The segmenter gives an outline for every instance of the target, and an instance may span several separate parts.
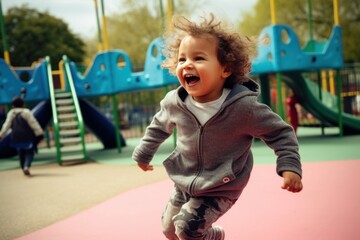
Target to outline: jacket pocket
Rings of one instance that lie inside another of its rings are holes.
[[[220,186],[228,183],[231,182],[236,179],[236,177],[233,171],[231,164],[230,163],[228,164],[224,164],[220,167],[217,168],[212,171],[206,172],[203,173],[204,177],[204,188],[212,188]],[[208,177],[208,179],[206,182],[206,177]]]
[[[163,165],[165,168],[168,174],[171,178],[175,175],[180,175],[178,174],[183,173],[186,171],[186,167],[185,164],[182,163],[181,156],[180,151],[179,153],[176,149],[164,160]]]

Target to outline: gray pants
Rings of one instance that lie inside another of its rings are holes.
[[[195,240],[199,239],[206,240],[216,240],[214,232],[211,225],[216,221],[226,212],[232,207],[235,201],[226,198],[214,197],[191,197],[187,194],[180,191],[179,189],[175,188],[173,194],[170,199],[162,216],[163,232],[166,237],[171,240]]]

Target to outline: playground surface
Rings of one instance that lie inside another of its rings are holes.
[[[55,149],[41,149],[32,168],[32,178],[25,177],[17,167],[17,157],[0,161],[0,239],[7,239],[162,239],[160,218],[171,191],[172,186],[161,163],[174,147],[171,137],[160,149],[154,160],[155,171],[145,173],[138,169],[131,159],[131,154],[139,139],[129,139],[125,148],[119,153],[115,150],[103,150],[100,144],[88,145],[91,163],[61,167],[55,163]],[[300,151],[304,170],[304,190],[298,194],[287,193],[281,189],[281,179],[275,173],[275,154],[259,140],[252,147],[255,160],[254,170],[248,186],[236,205],[217,223],[226,229],[226,240],[246,239],[288,239],[290,234],[292,239],[304,240],[309,239],[360,239],[360,230],[357,225],[360,221],[360,189],[353,185],[360,181],[360,151],[359,147],[360,135],[337,137],[337,128],[325,129],[325,136],[321,136],[321,130],[317,128],[299,128]]]

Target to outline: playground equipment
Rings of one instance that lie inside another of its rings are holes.
[[[125,141],[120,134],[120,130],[117,109],[118,104],[115,95],[119,93],[162,87],[179,82],[176,78],[170,75],[168,71],[161,68],[163,57],[161,53],[163,40],[159,38],[154,40],[150,45],[147,52],[144,72],[132,72],[131,62],[126,53],[120,50],[109,50],[108,38],[106,30],[106,19],[104,9],[104,1],[101,0],[103,29],[100,28],[97,0],[94,0],[99,31],[99,50],[106,50],[97,54],[88,72],[83,76],[79,74],[74,63],[65,56],[58,72],[52,71],[47,58],[40,63],[39,69],[31,70],[28,74],[34,75],[33,80],[23,83],[4,61],[0,65],[0,71],[5,71],[5,77],[0,79],[0,89],[8,94],[1,94],[0,104],[10,104],[13,96],[21,95],[25,96],[25,101],[34,102],[45,100],[49,101],[51,107],[47,109],[52,115],[55,141],[57,150],[57,159],[59,164],[73,160],[81,160],[86,161],[88,157],[84,142],[84,123],[101,141],[106,149],[117,147],[121,152],[121,146],[125,146]],[[110,95],[112,99],[114,124],[109,121],[104,115],[83,98]],[[56,90],[54,86],[53,75],[59,74],[64,87],[62,90]],[[0,145],[0,153],[10,146],[2,141]],[[11,81],[9,82],[6,76],[10,76]],[[7,86],[11,84],[11,89]]]
[[[27,68],[23,68],[16,70],[11,69],[4,59],[0,59],[0,105],[11,104],[13,96],[19,96],[23,95],[26,102],[37,101],[41,101],[49,98],[49,91],[46,74],[47,70],[47,63],[44,61],[37,63],[32,67]],[[22,81],[22,77],[26,78],[27,81]]]
[[[22,90],[26,93],[24,98],[27,102],[48,101],[47,105],[42,108],[43,112],[51,113],[42,127],[46,127],[52,116],[57,154],[57,159],[60,164],[75,160],[81,160],[86,162],[88,158],[84,142],[84,124],[100,139],[105,148],[113,148],[119,145],[125,146],[125,141],[119,133],[118,129],[99,111],[83,98],[98,96],[113,95],[120,93],[138,90],[157,88],[178,83],[177,79],[166,70],[161,68],[163,57],[161,53],[163,40],[159,37],[151,43],[147,51],[144,72],[132,72],[130,59],[124,51],[116,50],[102,52],[96,55],[92,65],[86,75],[83,76],[77,72],[76,65],[64,56],[63,61],[60,65],[64,76],[65,86],[63,90],[55,90],[51,67],[49,58],[44,59],[32,72],[32,79],[26,83],[21,82],[17,74],[0,58],[0,71],[4,73],[0,78],[0,85],[3,91],[7,90],[7,94],[1,94],[1,104],[11,103],[12,97],[20,94]],[[0,146],[0,153],[9,147],[9,141],[1,141]]]
[[[107,51],[97,54],[93,63],[87,74],[83,76],[78,73],[74,64],[65,55],[58,71],[52,71],[49,58],[43,60],[33,69],[18,69],[14,70],[1,59],[0,66],[0,87],[1,93],[0,104],[9,104],[14,96],[23,95],[26,102],[32,102],[47,101],[46,107],[42,106],[42,112],[52,113],[43,126],[44,129],[52,117],[55,143],[57,150],[57,159],[60,164],[73,160],[87,161],[87,154],[84,141],[84,123],[101,140],[105,148],[121,147],[125,145],[125,141],[119,133],[118,121],[115,117],[115,126],[101,113],[87,101],[81,98],[100,96],[111,96],[113,100],[113,106],[117,106],[115,94],[137,90],[162,87],[171,84],[178,83],[177,79],[161,68],[163,57],[161,53],[163,40],[159,38],[154,40],[148,48],[144,72],[133,72],[130,60],[126,53],[120,50],[109,50],[106,28],[106,21],[103,1],[101,0],[103,21],[103,30],[99,32],[102,48]],[[59,74],[64,86],[63,90],[56,90],[54,86],[53,75]],[[9,149],[9,132],[6,140],[0,143],[0,154]],[[19,75],[27,75],[28,81],[24,82],[20,80]],[[113,107],[114,116],[117,117],[117,109]],[[97,11],[97,0],[93,1]]]
[[[260,34],[260,44],[258,50],[258,56],[253,61],[253,67],[252,72],[255,74],[259,74],[273,72],[296,71],[305,71],[323,69],[338,69],[344,67],[342,51],[342,41],[341,26],[334,26],[333,29],[332,34],[328,42],[319,43],[313,41],[314,51],[308,51],[307,48],[301,49],[299,41],[295,33],[289,26],[280,24],[281,25],[271,25],[262,30]]]
[[[116,94],[162,87],[172,84],[178,84],[178,79],[160,66],[163,60],[162,49],[163,40],[159,37],[151,43],[147,51],[144,71],[133,73],[130,59],[124,51],[118,50],[99,52],[95,57],[88,71],[83,75],[79,74],[74,63],[65,56],[61,65],[65,87],[61,91],[54,89],[52,76],[55,72],[51,70],[49,58],[44,59],[30,68],[13,70],[4,60],[0,59],[0,104],[9,104],[14,96],[23,94],[25,102],[41,102],[34,108],[42,110],[34,116],[43,123],[41,124],[44,129],[52,117],[59,164],[76,159],[86,161],[88,157],[84,141],[84,126],[88,127],[98,138],[103,144],[105,148],[113,148],[125,145],[125,141],[122,137],[116,125],[119,121],[115,118],[115,126],[98,110],[84,98],[102,96],[112,96],[114,100]],[[313,41],[301,50],[298,39],[289,26],[273,24],[262,31],[260,37],[259,55],[253,60],[252,73],[260,76],[262,88],[268,81],[268,73],[276,73],[278,82],[278,99],[282,99],[280,86],[281,81],[291,87],[304,108],[325,123],[334,125],[338,124],[341,131],[360,132],[360,123],[358,119],[342,113],[340,103],[337,111],[323,104],[316,96],[309,86],[308,80],[303,77],[301,72],[310,70],[331,69],[339,69],[343,66],[341,32],[341,27],[336,24],[333,28],[333,32],[329,40],[321,43]],[[9,139],[9,135],[0,144],[0,157],[7,157],[15,152],[9,153]],[[26,76],[27,82],[21,81],[21,76]],[[338,96],[337,101],[341,101],[342,97]],[[67,147],[70,142],[75,145]],[[341,88],[336,91],[341,94]],[[116,100],[112,106],[117,106]],[[338,81],[337,86],[341,86]]]
[[[309,79],[304,78],[302,74],[298,72],[283,72],[281,75],[282,81],[286,83],[294,92],[298,100],[305,109],[312,114],[317,118],[327,125],[334,126],[338,125],[338,109],[333,107],[329,106],[321,100],[318,96],[312,89],[311,85],[315,84]],[[350,115],[352,114],[342,113],[343,125],[343,133],[360,133],[360,118]]]
[[[268,73],[276,73],[277,87],[278,111],[280,116],[284,117],[282,106],[282,93],[281,82],[286,83],[294,92],[301,105],[309,112],[320,119],[325,125],[338,125],[341,136],[345,130],[348,133],[356,133],[360,132],[360,119],[351,116],[342,112],[341,87],[340,69],[343,68],[342,33],[338,17],[338,1],[334,0],[334,26],[329,40],[320,43],[311,39],[305,47],[301,49],[299,41],[295,33],[289,26],[281,24],[276,24],[275,9],[275,0],[270,0],[272,24],[262,30],[259,39],[258,56],[253,60],[252,71],[252,75],[259,75],[261,83],[264,103],[269,104],[269,97],[267,88],[269,80]],[[325,105],[310,89],[307,80],[302,76],[302,72],[315,71],[319,71],[325,69],[334,69],[336,72],[337,111]]]
[[[54,137],[57,153],[57,160],[59,164],[69,161],[87,161],[88,158],[85,146],[85,142],[84,138],[85,134],[83,119],[75,90],[71,77],[65,75],[66,87],[64,90],[55,91],[51,68],[48,56],[46,60],[48,63],[48,81],[50,92],[50,98],[53,120]],[[59,65],[64,64],[66,59]]]
[[[93,62],[87,73],[83,76],[79,73],[74,63],[70,63],[70,73],[73,79],[76,92],[79,97],[88,97],[104,95],[109,95],[137,90],[155,88],[178,83],[178,81],[176,77],[169,74],[168,70],[162,69],[161,64],[164,58],[162,54],[161,54],[163,41],[160,37],[151,42],[147,50],[144,71],[140,72],[132,72],[132,65],[129,57],[123,50],[114,50],[98,53],[95,57]]]

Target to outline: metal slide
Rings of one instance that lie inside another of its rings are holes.
[[[284,82],[293,90],[298,100],[305,109],[316,117],[323,122],[331,125],[338,126],[338,121],[339,115],[337,110],[327,106],[315,96],[309,84],[300,72],[283,72],[281,77]],[[349,134],[360,133],[360,118],[358,118],[346,113],[342,113],[344,131]]]

